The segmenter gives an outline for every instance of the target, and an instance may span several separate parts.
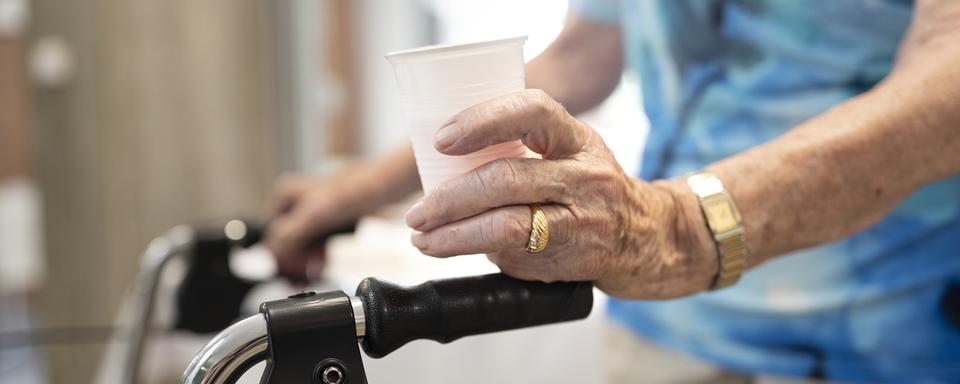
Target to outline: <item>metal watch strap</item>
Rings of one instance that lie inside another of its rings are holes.
[[[715,175],[708,173],[698,173],[687,177],[687,184],[698,197],[703,215],[717,245],[718,251],[719,266],[718,273],[711,286],[711,290],[721,289],[732,285],[737,282],[747,266],[748,253],[740,214],[730,195],[725,189],[721,181]]]

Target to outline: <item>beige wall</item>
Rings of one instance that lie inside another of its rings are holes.
[[[278,155],[273,137],[273,58],[270,41],[272,30],[269,3],[252,0],[193,1],[189,0],[34,0],[31,40],[49,36],[65,40],[76,58],[76,74],[65,84],[32,87],[38,157],[36,164],[38,181],[43,193],[49,270],[41,298],[45,326],[85,326],[110,324],[136,267],[139,254],[149,239],[172,225],[195,220],[257,211],[275,174]],[[89,383],[103,345],[85,343],[47,347],[54,383]]]
[[[17,39],[9,37],[0,37],[0,183],[10,179],[27,175],[27,169],[26,156],[28,143],[25,136],[25,105],[24,96],[22,43]]]

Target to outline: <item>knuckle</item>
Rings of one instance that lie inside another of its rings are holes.
[[[480,194],[487,201],[496,198],[496,194],[494,187],[491,183],[495,183],[497,179],[493,174],[497,173],[490,170],[494,167],[481,167],[470,172],[474,180],[474,183]]]
[[[459,125],[470,126],[474,125],[476,121],[480,118],[487,106],[486,104],[482,103],[467,107],[456,114],[449,120],[456,121]]]
[[[502,122],[502,120],[511,114],[514,114],[525,109],[527,104],[525,93],[523,92],[511,94],[502,99],[502,103],[496,108],[489,111],[492,115],[493,120]]]
[[[484,244],[497,243],[499,240],[497,224],[493,218],[488,215],[481,218],[477,228],[477,238]]]
[[[501,234],[503,242],[517,242],[518,244],[530,236],[527,227],[527,217],[521,217],[521,215],[515,212],[508,211],[504,213],[501,219]]]
[[[554,191],[555,195],[559,197],[559,202],[565,205],[569,205],[573,203],[575,195],[573,188],[569,183],[559,182],[554,184]]]
[[[605,186],[618,183],[621,181],[621,175],[613,169],[609,167],[590,167],[585,172],[587,179],[599,186]]]
[[[527,107],[531,109],[532,112],[538,115],[546,115],[550,113],[555,102],[553,100],[547,93],[539,89],[532,89],[525,93],[525,99]]]
[[[544,183],[542,187],[545,193],[552,198],[550,201],[565,205],[570,205],[574,203],[576,199],[579,190],[583,190],[586,186],[580,184],[581,182],[575,173],[571,175],[572,172],[565,170],[553,172],[550,177],[545,177]]]
[[[425,196],[422,201],[422,207],[427,225],[431,225],[438,221],[443,221],[447,219],[447,208],[453,200],[449,197],[456,195],[456,188],[449,183],[442,183]]]
[[[498,166],[500,169],[499,175],[500,174],[502,180],[510,186],[515,186],[519,185],[520,179],[520,173],[518,169],[516,164],[510,159],[500,159],[498,162]]]
[[[486,185],[491,193],[512,195],[518,192],[521,184],[520,176],[515,164],[509,159],[498,159],[493,162],[481,172],[481,176],[484,180]]]
[[[620,173],[614,167],[606,166],[601,166],[596,168],[594,172],[597,174],[600,179],[605,181],[618,180],[620,179]]]

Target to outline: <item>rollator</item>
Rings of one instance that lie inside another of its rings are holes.
[[[517,280],[501,274],[495,274],[428,281],[412,287],[404,287],[374,278],[363,279],[352,295],[340,290],[324,292],[308,291],[260,304],[259,313],[240,320],[242,303],[250,291],[261,282],[238,277],[230,269],[230,259],[234,249],[249,247],[259,242],[266,225],[252,220],[235,219],[219,223],[176,227],[150,242],[143,255],[134,288],[124,308],[125,326],[115,337],[121,340],[108,353],[108,382],[128,384],[137,383],[155,309],[161,277],[174,260],[181,259],[187,267],[174,299],[177,313],[172,328],[202,334],[220,331],[196,355],[183,374],[181,383],[234,383],[257,363],[267,362],[260,383],[367,384],[360,350],[374,358],[383,358],[412,340],[427,339],[447,343],[463,337],[581,319],[589,316],[593,303],[592,284],[585,282],[544,283]],[[349,225],[318,237],[315,241],[325,241],[330,235],[353,232],[355,225]]]

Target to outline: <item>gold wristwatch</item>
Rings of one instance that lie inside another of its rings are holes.
[[[698,197],[703,215],[717,245],[719,262],[719,271],[711,286],[711,290],[721,289],[732,285],[737,282],[747,266],[748,251],[746,245],[743,226],[740,214],[730,195],[725,189],[721,181],[715,175],[708,173],[698,173],[687,177],[687,184]]]

